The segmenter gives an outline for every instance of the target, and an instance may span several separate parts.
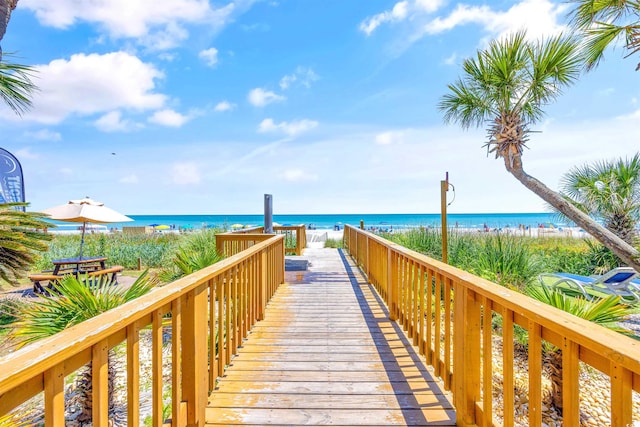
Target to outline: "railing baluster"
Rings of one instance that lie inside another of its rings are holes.
[[[180,368],[182,365],[181,344],[182,340],[181,336],[182,332],[182,298],[178,298],[173,301],[171,306],[172,318],[172,396],[172,427],[176,427],[183,426],[186,421],[181,419],[182,390],[181,391],[182,377],[182,373]],[[215,384],[215,375],[210,387],[211,389]],[[216,367],[212,357],[211,364]],[[214,300],[213,293],[210,299]],[[216,348],[211,345],[212,351]],[[211,335],[215,336],[212,330]]]
[[[435,309],[434,348],[433,359],[434,371],[436,376],[442,377],[442,373],[441,369],[442,363],[441,348],[442,326],[443,321],[442,314],[442,277],[440,273],[435,275],[435,294],[434,299]]]
[[[427,274],[425,290],[426,294],[426,313],[427,317],[426,322],[426,331],[425,348],[424,353],[429,364],[433,365],[434,361],[433,354],[433,348],[432,344],[433,340],[434,299],[433,294],[433,271],[427,267]]]
[[[162,427],[164,420],[162,419],[163,411],[163,398],[162,394],[163,390],[162,365],[162,342],[163,338],[162,313],[159,309],[152,314],[152,421],[153,427]]]
[[[451,380],[450,376],[451,370],[451,348],[452,344],[451,331],[451,291],[452,287],[450,278],[446,278],[444,281],[445,284],[444,289],[444,329],[444,369],[443,380],[446,391],[451,389]]]
[[[421,355],[425,355],[425,350],[427,337],[425,331],[425,317],[426,313],[425,308],[426,299],[425,280],[425,273],[424,266],[421,264],[419,268],[418,294],[419,300],[419,331],[418,340],[419,352]]]
[[[514,407],[515,403],[514,382],[514,334],[513,311],[509,310],[501,306],[502,323],[503,379],[502,389],[503,391],[503,417],[505,426],[514,426]]]
[[[232,342],[233,338],[232,321],[232,303],[231,292],[233,276],[233,268],[232,271],[227,272],[225,279],[224,289],[225,315],[224,331],[225,341],[225,345],[224,347],[226,363],[229,364],[232,356]]]
[[[482,426],[489,427],[493,426],[493,414],[492,410],[493,406],[492,383],[493,374],[492,367],[492,314],[491,301],[486,297],[482,297],[481,301],[482,305],[482,389],[483,411],[483,419]]]
[[[579,425],[580,421],[580,400],[579,377],[580,373],[579,356],[579,346],[573,341],[568,338],[563,338],[564,345],[562,349],[562,378],[563,408],[562,412],[563,418],[563,423],[568,426]]]
[[[44,411],[45,425],[53,427],[64,427],[65,423],[64,410],[65,406],[64,399],[64,365],[58,364],[44,372]]]
[[[108,374],[108,341],[105,339],[93,346],[92,351],[92,416],[93,426],[98,427],[108,427],[108,397],[109,393],[108,386],[109,381]]]
[[[217,379],[219,375],[216,351],[216,334],[217,328],[216,324],[217,320],[217,305],[216,307],[217,300],[216,289],[218,281],[216,277],[208,282],[209,294],[209,318],[208,322],[209,328],[208,340],[209,354],[209,386],[208,388],[210,392],[215,388]]]
[[[612,362],[610,367],[611,387],[611,427],[626,427],[632,425],[633,421],[632,416],[633,403],[632,398],[632,386],[633,376],[632,372],[616,363]]]
[[[139,404],[140,400],[139,391],[140,382],[139,343],[139,329],[137,321],[127,326],[127,417],[129,426],[136,427],[139,425],[140,411]]]
[[[224,347],[224,333],[225,329],[224,312],[225,314],[224,305],[225,305],[224,298],[224,285],[226,278],[221,276],[218,280],[216,287],[217,312],[218,318],[215,331],[217,343],[216,350],[218,365],[218,376],[222,376],[225,368],[226,362]]]
[[[186,294],[186,305],[183,309],[183,332],[182,336],[183,352],[182,367],[183,377],[183,397],[187,403],[187,424],[191,426],[204,426],[208,387],[207,332],[207,286],[205,282]]]
[[[541,352],[542,348],[541,329],[540,325],[529,319],[528,326],[528,354],[529,402],[529,426],[540,426],[542,422],[542,415],[541,411],[542,403],[542,386],[541,382],[542,372],[542,367]]]

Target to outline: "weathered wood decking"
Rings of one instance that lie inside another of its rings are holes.
[[[265,319],[257,324],[210,398],[206,416],[208,425],[455,425],[455,413],[450,403],[397,324],[388,320],[386,308],[352,262],[335,249],[307,249],[304,254],[311,264],[309,271],[287,273],[285,284],[281,286],[267,308]]]

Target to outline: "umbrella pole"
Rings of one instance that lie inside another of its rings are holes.
[[[82,259],[82,255],[83,249],[84,241],[86,226],[87,222],[83,222],[83,226],[82,230],[80,248],[79,258],[80,260]]]

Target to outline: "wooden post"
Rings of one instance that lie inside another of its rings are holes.
[[[207,313],[208,303],[207,296],[208,286],[204,283],[186,295],[186,302],[183,312],[183,322],[182,343],[183,347],[182,360],[183,398],[187,404],[187,425],[203,427],[205,423],[205,412],[207,401],[208,384],[207,331],[208,318]]]
[[[364,220],[360,220],[360,229],[363,230],[364,230]]]
[[[142,262],[141,257],[138,257],[137,262],[137,270],[140,271],[142,270]]]
[[[448,251],[447,232],[448,234],[447,225],[447,203],[446,194],[448,190],[448,171],[446,174],[446,180],[441,181],[441,205],[442,237],[442,260],[444,263],[448,263]]]

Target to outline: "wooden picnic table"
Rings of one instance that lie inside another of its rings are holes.
[[[107,257],[101,256],[96,257],[68,258],[52,260],[54,267],[52,274],[57,276],[62,271],[67,271],[76,274],[80,272],[87,272],[106,269],[106,263]]]
[[[32,274],[28,276],[34,285],[34,292],[38,293],[47,294],[48,292],[40,282],[48,282],[47,288],[52,291],[52,284],[59,281],[68,275],[73,275],[77,277],[82,274],[85,282],[89,285],[117,285],[117,274],[123,271],[125,267],[118,265],[107,267],[105,263],[108,257],[93,257],[91,258],[69,258],[52,260],[55,269],[43,271],[42,273]]]

